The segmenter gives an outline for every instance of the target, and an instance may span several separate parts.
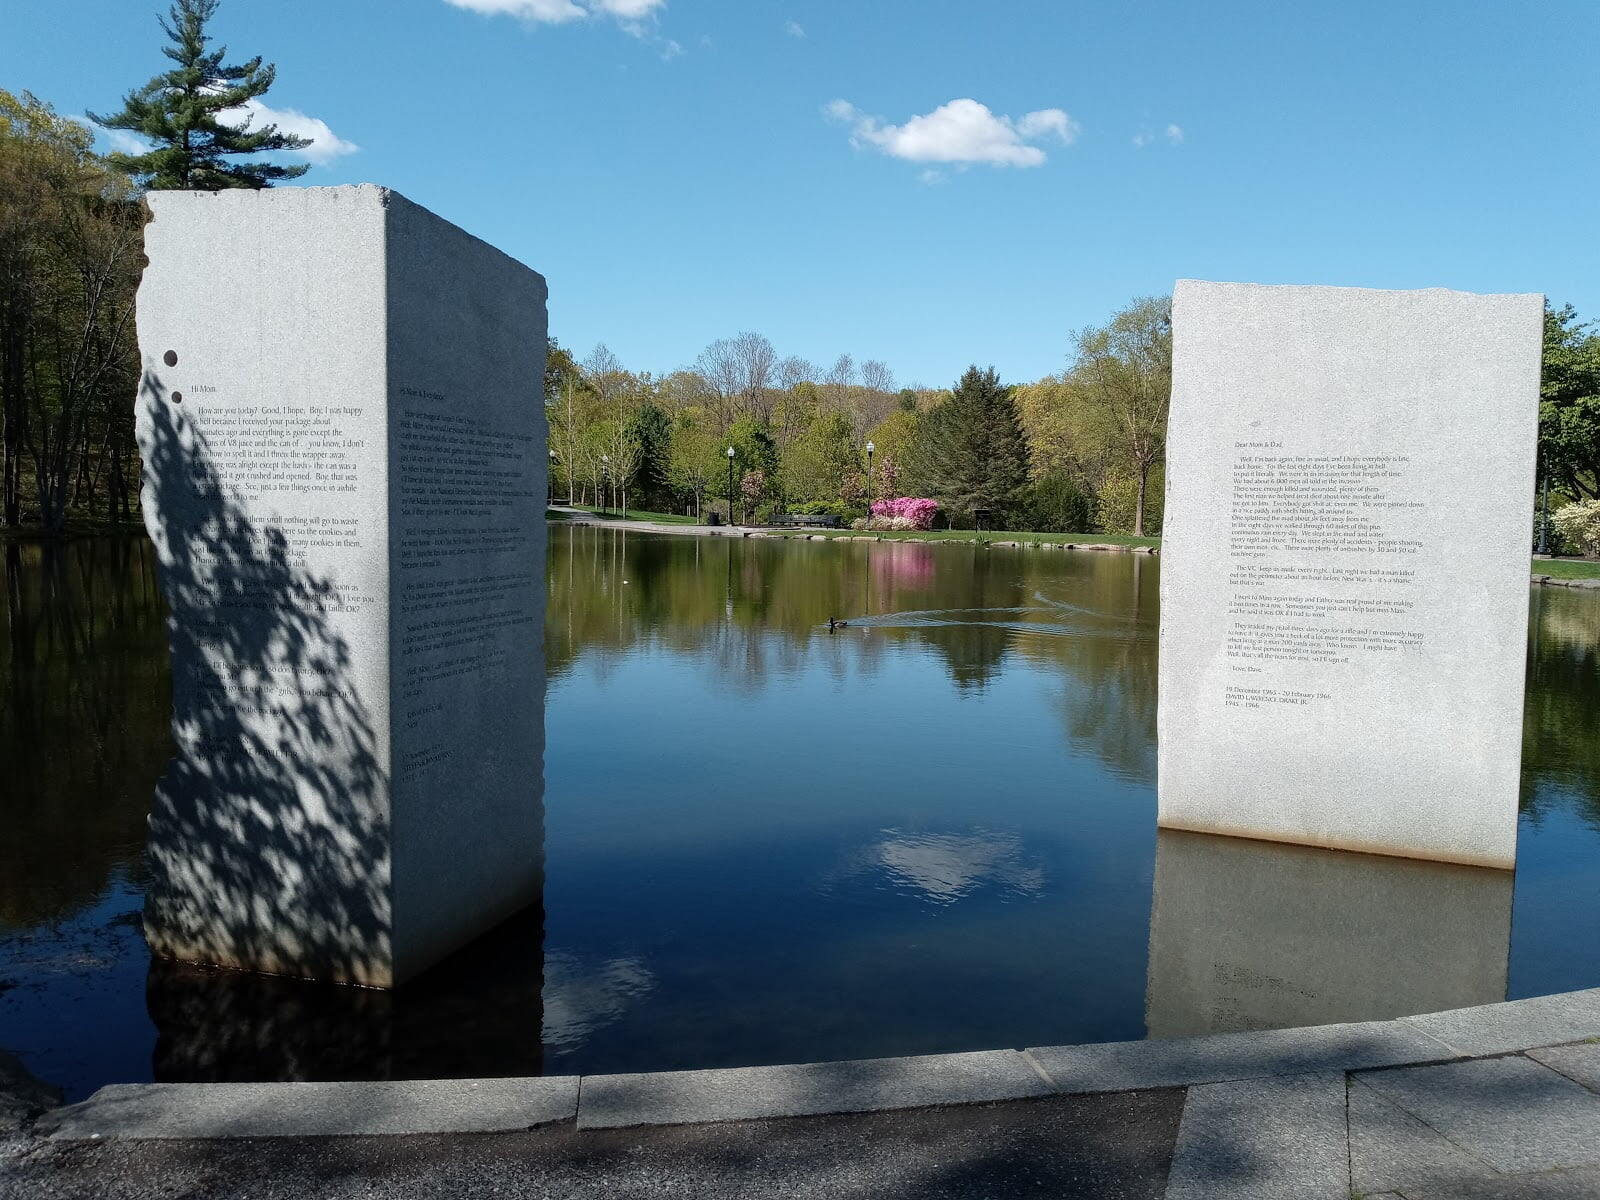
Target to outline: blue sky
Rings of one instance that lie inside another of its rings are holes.
[[[1588,0],[1541,3],[1102,0],[1094,3],[920,0],[224,0],[214,30],[239,57],[260,53],[280,67],[268,104],[322,122],[320,161],[302,183],[386,183],[535,267],[551,282],[551,332],[581,355],[604,340],[630,368],[664,372],[690,363],[709,340],[751,328],[822,366],[841,352],[887,361],[903,384],[947,385],[972,360],[1021,382],[1063,368],[1071,329],[1102,319],[1132,296],[1167,291],[1175,277],[1546,293],[1600,318],[1600,71],[1600,6]],[[162,68],[154,0],[3,0],[0,86],[34,91],[68,113],[115,108],[121,94]]]

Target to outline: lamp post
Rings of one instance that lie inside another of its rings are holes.
[[[728,467],[729,525],[734,525],[734,485],[733,481],[734,473],[735,448],[730,444],[725,451]]]
[[[603,478],[601,504],[602,515],[608,515],[609,511],[610,486],[609,455],[603,453],[601,457]]]
[[[1545,472],[1542,483],[1542,514],[1540,523],[1538,553],[1543,554],[1548,554],[1548,534],[1550,517],[1549,512],[1549,482],[1548,473]]]
[[[553,503],[555,496],[555,470],[557,463],[557,453],[552,447],[548,452],[549,464],[548,481],[548,500]]]
[[[866,487],[868,507],[868,522],[869,528],[872,514],[873,495],[872,484],[872,463],[875,447],[872,441],[868,440],[865,445],[865,450],[867,458]]]

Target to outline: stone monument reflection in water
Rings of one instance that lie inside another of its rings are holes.
[[[541,859],[545,438],[541,392],[546,340],[545,283],[536,273],[389,190],[364,187],[153,194],[137,320],[144,369],[136,417],[144,468],[143,505],[170,610],[175,756],[157,791],[149,828],[146,935],[157,956],[335,982],[393,987],[539,899]]]
[[[1146,999],[1147,1034],[1164,1037],[1375,1020],[1501,1001],[1506,995],[1514,875],[1507,871],[1162,829],[1157,840]]]

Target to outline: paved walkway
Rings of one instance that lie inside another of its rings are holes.
[[[372,1084],[119,1085],[0,1134],[0,1197],[257,1197],[438,1196],[796,1198],[1114,1197],[1177,1200],[1466,1200],[1600,1197],[1600,989],[1388,1021],[1192,1038],[827,1064],[580,1078]]]

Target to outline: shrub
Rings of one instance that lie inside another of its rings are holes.
[[[938,502],[933,499],[902,497],[893,499],[875,501],[871,507],[871,515],[874,521],[881,519],[887,521],[902,519],[908,523],[903,526],[885,525],[881,528],[900,528],[920,530],[930,530],[939,507]]]
[[[1600,500],[1589,500],[1566,505],[1556,510],[1551,517],[1552,524],[1563,540],[1589,558],[1600,558]]]
[[[910,518],[903,516],[889,516],[875,515],[867,521],[866,528],[873,530],[906,531],[912,531],[924,528],[915,524]]]
[[[1018,507],[1019,522],[1015,528],[1047,532],[1081,533],[1090,531],[1094,524],[1094,501],[1070,476],[1060,472],[1052,472],[1033,482],[1024,492]]]

